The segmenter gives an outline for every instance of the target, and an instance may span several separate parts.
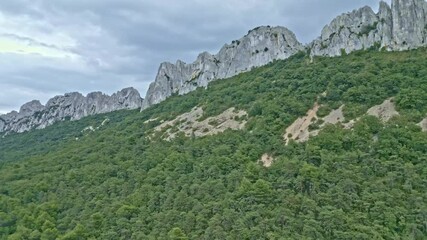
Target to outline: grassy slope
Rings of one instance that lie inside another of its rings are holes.
[[[207,90],[201,89],[184,96],[176,96],[141,113],[134,111],[123,111],[90,117],[76,122],[62,122],[43,130],[10,136],[0,141],[0,237],[46,239],[88,237],[103,239],[143,239],[175,237],[184,233],[191,239],[277,239],[281,237],[304,239],[392,239],[397,237],[421,239],[426,235],[427,207],[426,199],[427,153],[427,135],[414,125],[427,115],[427,59],[426,48],[398,53],[372,52],[358,52],[340,58],[316,58],[312,64],[302,53],[286,61],[279,61],[232,78],[213,82]],[[142,123],[149,118],[171,119],[197,105],[204,107],[206,117],[218,114],[232,106],[246,110],[251,114],[245,131],[228,131],[220,135],[195,139],[181,137],[170,143],[155,138],[151,142],[145,138],[158,122]],[[328,95],[318,100],[323,106],[320,111],[325,113],[345,103],[346,118],[359,117],[370,107],[394,96],[401,116],[384,125],[373,117],[365,117],[350,131],[334,126],[328,127],[317,137],[304,144],[293,144],[285,148],[282,137],[285,128],[312,107],[318,96],[326,91]],[[99,125],[106,117],[112,120],[105,128],[85,136],[80,131],[88,125]],[[271,168],[265,169],[256,162],[266,152],[274,155],[277,159]],[[379,137],[377,142],[372,139],[374,135]]]

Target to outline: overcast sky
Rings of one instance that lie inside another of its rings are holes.
[[[194,61],[199,52],[206,51],[216,53],[224,43],[228,43],[245,35],[249,30],[261,25],[284,26],[295,32],[299,41],[307,43],[319,35],[323,26],[329,23],[337,15],[369,4],[377,12],[379,0],[184,0],[2,0],[0,6],[0,113],[16,110],[24,103],[37,98],[44,104],[51,97],[68,92],[78,91],[84,94],[93,91],[101,91],[110,94],[128,86],[136,87],[144,97],[150,82],[154,80],[159,64],[164,61],[175,62],[178,58],[188,63]]]

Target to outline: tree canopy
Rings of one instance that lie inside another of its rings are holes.
[[[65,121],[43,129],[21,134],[13,134],[0,139],[0,239],[299,239],[424,239],[427,235],[427,135],[417,124],[427,116],[427,53],[425,47],[413,51],[396,52],[359,51],[342,57],[309,59],[303,52],[283,61],[278,61],[228,79],[215,81],[205,89],[200,89],[183,96],[175,96],[144,111],[121,111],[88,117],[78,121]],[[196,106],[203,107],[205,118],[219,114],[231,107],[246,110],[249,115],[244,129],[199,138],[180,135],[172,141],[165,141],[152,130],[163,120],[170,120]],[[319,112],[325,114],[343,105],[346,119],[359,119],[351,130],[337,125],[328,125],[306,143],[291,142],[286,146],[282,138],[286,128],[297,118],[306,114],[316,101],[321,105]],[[387,122],[363,114],[371,107],[392,97],[400,114]],[[275,157],[271,167],[264,167],[258,161],[265,152]],[[98,126],[107,117],[111,122],[94,132],[87,133],[80,131],[89,125]]]

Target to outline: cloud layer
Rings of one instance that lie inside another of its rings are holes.
[[[125,87],[132,86],[136,88],[144,95],[150,82],[154,80],[159,64],[164,61],[175,62],[178,58],[191,63],[199,52],[206,51],[216,53],[223,44],[242,37],[248,30],[261,25],[285,26],[295,32],[299,40],[306,43],[318,36],[323,26],[339,14],[367,5],[377,9],[379,0],[344,1],[340,0],[231,0],[219,2],[215,0],[188,0],[184,1],[170,0],[54,0],[11,0],[3,2],[0,6],[0,86],[2,90],[0,97],[0,113],[6,113],[33,99],[38,99],[45,103],[50,97],[68,92],[78,91],[86,94],[92,91],[102,91],[110,94]]]

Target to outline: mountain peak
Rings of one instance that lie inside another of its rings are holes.
[[[36,112],[39,111],[41,111],[44,107],[40,102],[39,100],[34,100],[32,101],[31,101],[22,105],[19,111],[19,114],[22,116],[30,116]]]

